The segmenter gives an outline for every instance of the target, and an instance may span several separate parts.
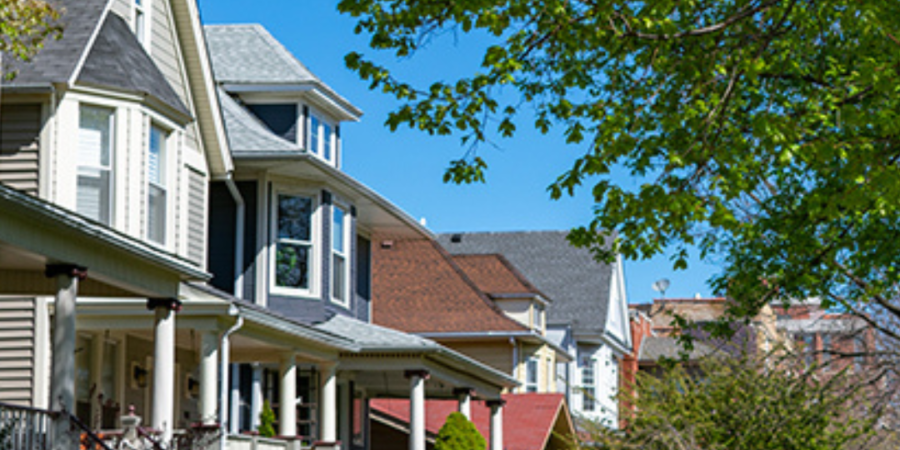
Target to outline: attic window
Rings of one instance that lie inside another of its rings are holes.
[[[296,104],[251,104],[246,106],[267,128],[275,134],[291,142],[297,142],[297,130],[298,108]]]

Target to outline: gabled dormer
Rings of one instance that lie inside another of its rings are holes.
[[[359,120],[362,112],[334,91],[311,72],[260,25],[213,25],[205,27],[217,82],[227,94],[273,134],[296,146],[297,150],[311,154],[335,168],[340,168],[342,163],[341,122]]]

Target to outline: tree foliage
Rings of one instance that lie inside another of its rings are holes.
[[[680,365],[670,365],[656,376],[644,372],[637,374],[636,397],[631,397],[633,391],[625,390],[621,395],[635,406],[628,424],[621,433],[596,428],[594,439],[610,450],[638,449],[655,450],[733,449],[754,450],[772,449],[787,450],[835,450],[867,447],[875,420],[857,418],[854,414],[862,409],[859,402],[859,386],[851,387],[846,372],[822,379],[796,375],[786,370],[772,368],[751,359],[713,359],[702,362],[700,371],[690,372]]]
[[[887,337],[900,338],[894,325],[900,314],[900,272],[895,263],[900,257],[900,94],[900,2],[879,0],[667,0],[649,1],[575,0],[412,0],[341,0],[338,9],[357,18],[356,32],[370,36],[370,46],[407,62],[443,32],[476,33],[488,41],[479,72],[418,87],[394,77],[391,68],[360,52],[348,54],[345,62],[366,81],[402,103],[386,120],[389,127],[407,126],[438,135],[459,133],[464,142],[485,142],[495,136],[512,136],[523,122],[543,132],[561,128],[567,144],[583,146],[585,152],[547,188],[554,199],[571,194],[580,187],[591,190],[595,201],[593,221],[572,231],[569,240],[609,259],[615,251],[633,260],[668,253],[675,269],[686,267],[690,251],[723,262],[724,271],[710,282],[715,291],[736,299],[724,319],[749,318],[772,299],[820,297],[828,309],[836,307],[868,317]],[[457,183],[483,180],[484,154],[469,153],[449,167],[446,179]],[[637,189],[616,182],[613,173],[643,181]],[[606,249],[604,237],[615,231],[615,247]]]
[[[43,46],[44,41],[49,37],[57,38],[61,37],[62,27],[59,21],[61,12],[58,7],[45,0],[3,0],[0,4],[0,55],[24,61],[30,60]],[[6,77],[12,77],[13,73]]]
[[[462,414],[458,412],[454,412],[447,417],[446,421],[439,431],[435,441],[435,450],[485,450],[486,444],[484,437],[479,433],[474,425]]]

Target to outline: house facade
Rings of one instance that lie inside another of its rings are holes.
[[[564,393],[576,419],[590,420],[614,428],[618,426],[618,402],[615,398],[619,387],[619,360],[632,350],[622,262],[619,258],[611,264],[597,262],[589,250],[572,247],[566,239],[567,231],[535,231],[528,232],[455,233],[439,235],[438,240],[447,251],[454,255],[475,255],[498,254],[503,256],[537,289],[553,301],[546,306],[546,338],[576,358],[570,362],[559,362],[556,370],[557,390]]]
[[[455,388],[473,393],[461,400],[499,401],[501,393],[517,384],[511,377],[430,340],[369,324],[371,282],[369,237],[373,232],[419,237],[430,234],[399,209],[341,171],[340,122],[358,119],[360,112],[314,76],[260,27],[202,30],[195,0],[87,0],[63,2],[64,38],[50,42],[30,63],[14,63],[17,77],[0,85],[0,322],[0,407],[5,427],[15,428],[15,448],[24,442],[50,442],[53,448],[72,448],[72,423],[79,424],[81,436],[98,441],[95,430],[114,440],[127,439],[115,431],[137,416],[144,417],[141,445],[167,445],[187,430],[221,430],[220,448],[370,448],[366,424],[368,398],[383,396],[408,398],[412,406],[410,449],[424,448],[424,398],[458,398]],[[232,34],[249,46],[242,49],[300,77],[274,81],[258,77],[257,65],[234,66],[218,57]],[[275,409],[278,440],[253,436],[264,401]],[[502,404],[491,402],[492,448],[502,448]],[[52,429],[52,440],[34,425],[37,415]],[[299,128],[294,137],[280,127],[287,117]],[[229,68],[247,71],[233,80]]]

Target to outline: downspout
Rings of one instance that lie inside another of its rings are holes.
[[[243,326],[244,319],[239,313],[238,308],[233,305],[229,308],[229,316],[237,316],[237,321],[230,329],[225,332],[221,339],[220,349],[221,355],[220,380],[220,400],[219,411],[220,433],[220,450],[226,450],[227,446],[228,413],[227,409],[229,388],[229,373],[228,369],[230,357],[230,335],[237,331]]]
[[[233,172],[229,172],[224,180],[233,199],[236,205],[235,232],[234,290],[234,294],[236,298],[244,299],[243,266],[244,254],[245,203],[233,179]]]

